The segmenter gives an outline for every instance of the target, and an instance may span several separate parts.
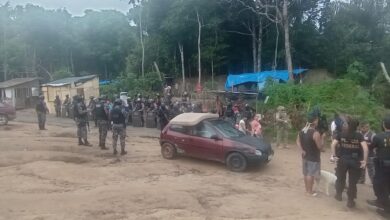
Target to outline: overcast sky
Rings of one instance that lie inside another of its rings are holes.
[[[41,6],[45,8],[50,9],[66,8],[68,12],[69,12],[73,15],[79,16],[84,14],[83,12],[87,9],[101,10],[104,9],[115,9],[124,13],[128,11],[130,7],[128,3],[128,0],[0,0],[0,4],[4,4],[8,1],[10,2],[12,6],[20,5],[24,5],[28,3],[32,3],[32,4]]]

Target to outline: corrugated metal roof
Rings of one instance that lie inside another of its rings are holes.
[[[7,88],[16,86],[26,83],[36,80],[40,79],[39,78],[35,78],[36,77],[32,78],[17,78],[2,82],[0,82],[0,88]]]
[[[57,80],[47,83],[41,86],[51,86],[55,87],[58,86],[62,86],[72,84],[83,83],[92,79],[98,76],[94,75],[89,75],[87,76],[75,77],[71,77]]]

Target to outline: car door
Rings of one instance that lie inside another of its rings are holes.
[[[190,153],[188,149],[190,147],[189,144],[190,140],[189,133],[189,128],[181,125],[172,125],[168,128],[169,130],[169,138],[171,142],[175,144],[177,148],[177,152],[180,154],[186,154],[190,155]]]
[[[220,160],[219,156],[222,150],[223,143],[222,138],[219,138],[219,135],[215,129],[209,124],[205,122],[202,122],[192,128],[192,134],[189,141],[190,149],[191,154],[196,157],[209,160]]]

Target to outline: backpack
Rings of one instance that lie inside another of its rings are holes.
[[[39,112],[45,112],[45,108],[43,102],[39,101],[36,106],[36,111]]]

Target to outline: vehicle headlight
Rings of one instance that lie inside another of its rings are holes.
[[[256,150],[255,153],[255,155],[260,156],[262,156],[262,152],[260,150]]]

